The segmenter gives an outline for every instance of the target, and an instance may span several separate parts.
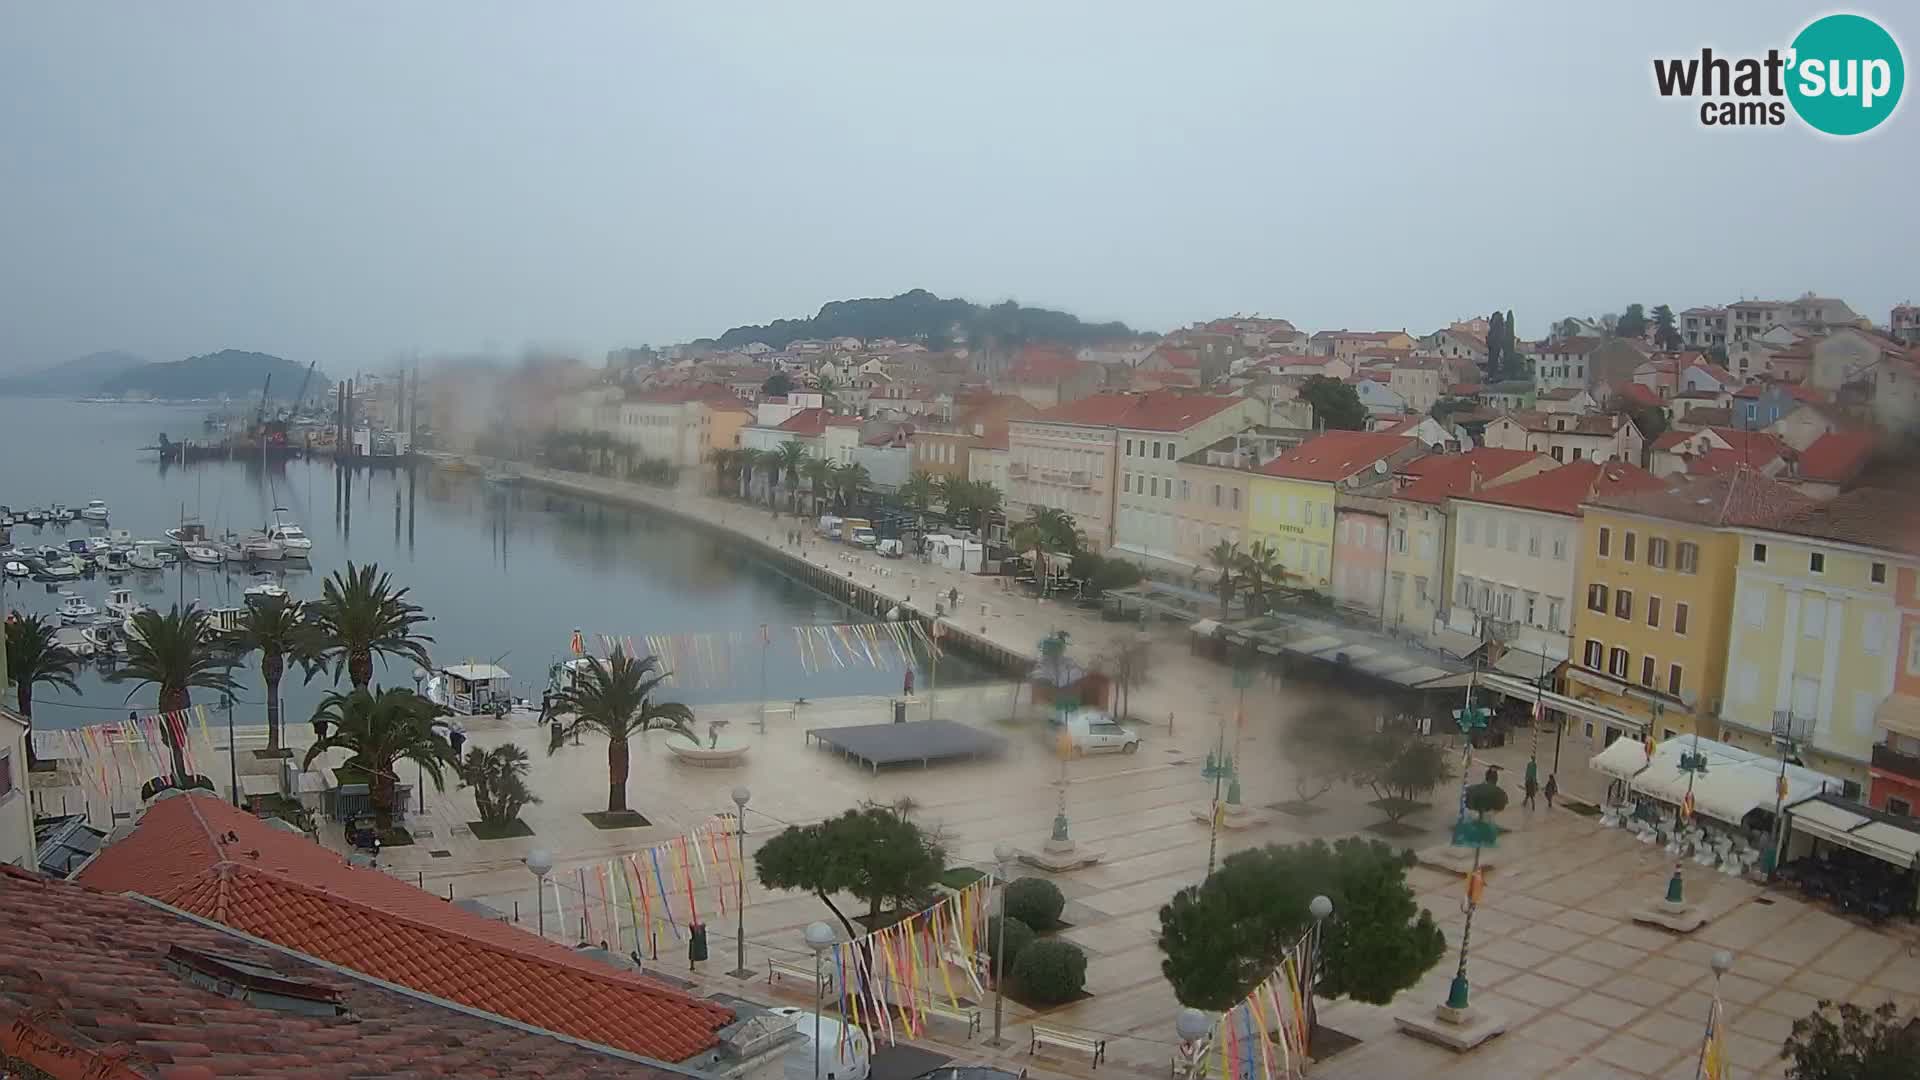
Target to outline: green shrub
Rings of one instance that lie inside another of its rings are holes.
[[[1000,916],[991,916],[988,923],[986,949],[989,959],[989,971],[1004,970],[1011,974],[1015,967],[1022,952],[1035,941],[1034,931],[1019,919],[1009,919],[1006,924],[1005,933],[1006,960],[1003,967],[993,959],[996,947],[1000,941]]]
[[[946,868],[938,882],[948,888],[958,890],[966,888],[985,876],[983,872],[972,867],[960,866]]]
[[[1084,951],[1076,944],[1062,940],[1043,940],[1034,943],[1020,953],[1014,962],[1010,978],[1025,1003],[1043,1005],[1066,1003],[1078,997],[1084,990],[1087,961]]]
[[[1035,877],[1024,877],[1011,882],[1006,886],[1003,900],[1005,913],[1038,931],[1049,930],[1058,927],[1066,899],[1057,886],[1048,880]]]

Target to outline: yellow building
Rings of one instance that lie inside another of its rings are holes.
[[[1270,461],[1253,477],[1248,524],[1248,542],[1265,542],[1278,552],[1281,565],[1298,577],[1303,586],[1314,589],[1330,588],[1333,570],[1335,529],[1334,501],[1337,490],[1384,479],[1393,465],[1417,455],[1422,450],[1415,439],[1369,432],[1332,431],[1310,440]]]
[[[1742,529],[1737,536],[1738,573],[1731,620],[1726,693],[1722,711],[1722,740],[1749,749],[1772,752],[1774,732],[1785,727],[1799,741],[1797,751],[1807,766],[1841,779],[1854,799],[1868,786],[1876,739],[1876,718],[1899,682],[1902,614],[1897,589],[1901,576],[1912,577],[1920,562],[1909,553],[1920,541],[1912,529],[1915,516],[1899,507],[1900,495],[1861,488],[1818,505],[1769,529]]]
[[[1798,493],[1743,466],[1668,490],[1603,497],[1585,506],[1577,576],[1578,596],[1573,624],[1574,658],[1567,671],[1570,695],[1617,711],[1644,725],[1635,735],[1651,732],[1658,740],[1695,733],[1716,738],[1724,691],[1730,623],[1739,557],[1739,528],[1768,528],[1809,505]]]

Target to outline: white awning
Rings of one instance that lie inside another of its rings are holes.
[[[511,679],[510,673],[502,667],[490,664],[460,664],[447,666],[444,670],[445,674],[471,682]]]
[[[1218,630],[1221,624],[1217,620],[1211,619],[1202,619],[1193,623],[1189,628],[1190,632],[1196,634],[1204,636],[1211,636]]]
[[[1913,868],[1920,860],[1920,823],[1913,828],[1903,827],[1819,798],[1810,798],[1787,807],[1787,815],[1792,829],[1851,849],[1902,868]]]
[[[1733,825],[1741,825],[1746,815],[1757,809],[1772,809],[1778,799],[1778,785],[1781,774],[1778,759],[1712,740],[1681,737],[1658,743],[1652,763],[1630,780],[1634,790],[1673,805],[1681,805],[1687,793],[1690,773],[1680,767],[1682,755],[1696,751],[1706,758],[1706,770],[1691,777],[1696,813]],[[1790,764],[1785,771],[1788,804],[1813,797],[1824,790],[1841,791],[1840,779]]]
[[[1629,738],[1619,738],[1590,759],[1589,766],[1594,769],[1617,779],[1631,781],[1633,777],[1644,769],[1648,764],[1643,743]]]

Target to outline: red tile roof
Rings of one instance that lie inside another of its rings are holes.
[[[1734,526],[1768,527],[1809,508],[1813,502],[1789,487],[1767,477],[1755,469],[1743,465],[1691,480],[1676,488],[1641,492],[1597,493],[1590,501],[1591,505],[1655,517],[1715,527]]]
[[[1538,348],[1538,352],[1548,355],[1568,354],[1573,355],[1582,355],[1598,347],[1602,340],[1598,338],[1576,336],[1555,341],[1542,342]]]
[[[1201,367],[1197,357],[1189,351],[1168,347],[1162,347],[1155,352],[1172,367],[1177,370],[1197,370]]]
[[[629,1056],[579,1044],[386,988],[292,953],[255,944],[226,929],[194,921],[145,902],[0,866],[0,1059],[27,1065],[26,1073],[68,1080],[205,1080],[230,1076],[340,1080],[363,1077],[444,1077],[629,1078],[667,1080],[685,1075],[638,1063]],[[344,1012],[311,1014],[271,1008],[188,982],[168,961],[187,959],[174,948],[260,968],[321,1001],[332,999]]]
[[[1658,406],[1664,404],[1656,391],[1639,383],[1624,380],[1614,383],[1612,389],[1615,396],[1636,404]]]
[[[1462,454],[1432,454],[1408,463],[1398,471],[1417,478],[1395,497],[1423,503],[1440,504],[1452,497],[1476,490],[1475,476],[1480,488],[1496,484],[1500,478],[1526,464],[1541,459],[1541,455],[1529,451],[1480,447]]]
[[[114,892],[136,892],[264,939],[387,981],[501,1016],[660,1060],[681,1061],[716,1044],[716,1032],[733,1020],[733,1012],[587,958],[515,927],[473,914],[379,871],[351,867],[338,854],[206,795],[186,793],[153,802],[130,835],[104,849],[77,877],[83,884]]]
[[[1875,435],[1866,431],[1836,431],[1822,435],[1804,450],[1799,457],[1797,475],[1804,479],[1843,484],[1853,480],[1869,460],[1875,447]]]
[[[1033,417],[1032,421],[1171,432],[1183,431],[1229,408],[1246,403],[1248,399],[1240,397],[1186,393],[1170,390],[1158,390],[1147,393],[1098,394],[1044,411]]]
[[[1330,431],[1276,457],[1259,471],[1265,475],[1288,479],[1335,482],[1346,479],[1415,444],[1412,437],[1357,431]]]
[[[1070,351],[1058,346],[1030,345],[1023,347],[1009,373],[1009,378],[1016,382],[1056,382],[1079,373],[1089,365],[1080,360]]]
[[[1839,495],[1825,502],[1815,502],[1769,527],[1774,531],[1851,543],[1909,555],[1920,555],[1920,500],[1915,500],[1909,492],[1863,487]]]
[[[1494,504],[1572,516],[1579,513],[1581,505],[1599,496],[1625,492],[1654,492],[1664,490],[1666,485],[1658,478],[1638,467],[1624,462],[1597,462],[1582,459],[1517,481],[1456,498],[1467,501]]]
[[[659,404],[679,404],[697,401],[738,402],[739,398],[729,386],[710,383],[688,383],[660,389],[630,392],[624,397],[627,402]]]

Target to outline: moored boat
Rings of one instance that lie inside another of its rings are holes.
[[[102,500],[95,499],[89,501],[79,512],[79,516],[94,521],[107,521],[110,516],[109,505]]]
[[[223,560],[223,554],[219,547],[212,544],[201,542],[190,542],[182,545],[182,550],[186,558],[191,562],[203,565],[219,565]]]
[[[239,547],[248,560],[279,561],[285,559],[285,549],[262,534],[254,533],[240,539]]]
[[[99,610],[77,594],[63,591],[58,612],[62,622],[70,624],[90,622],[99,615]]]
[[[312,541],[297,523],[293,521],[285,507],[274,507],[273,520],[265,533],[266,539],[280,546],[286,558],[303,559],[308,558],[313,545]]]
[[[154,541],[140,541],[135,544],[131,553],[127,558],[129,566],[135,570],[148,571],[157,571],[164,567],[158,551],[158,543]]]

